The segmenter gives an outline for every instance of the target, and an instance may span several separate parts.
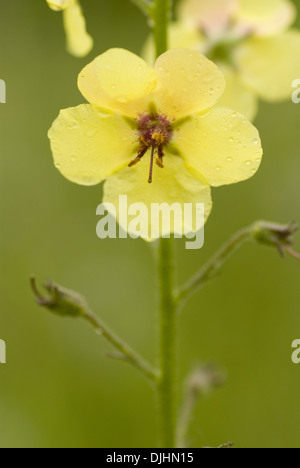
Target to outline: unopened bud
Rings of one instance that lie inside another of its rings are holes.
[[[71,0],[46,0],[48,5],[52,10],[57,11],[63,10],[67,8],[70,4]]]
[[[44,287],[47,292],[47,296],[43,296],[38,290],[36,284],[35,278],[31,277],[31,287],[33,291],[36,298],[37,302],[41,307],[45,307],[52,312],[58,315],[68,317],[81,317],[85,316],[88,309],[86,301],[79,294],[75,292],[62,287],[50,281],[45,284]]]
[[[191,391],[196,395],[206,394],[223,385],[226,379],[224,373],[213,365],[209,364],[195,369],[195,370],[190,376],[187,382],[187,386],[190,392]]]
[[[255,224],[252,231],[253,236],[256,241],[262,244],[277,248],[277,249],[282,257],[284,256],[286,251],[294,257],[298,259],[300,258],[299,254],[292,249],[294,243],[293,234],[298,230],[298,226],[294,223],[291,223],[287,225],[274,224],[268,222],[260,221]]]

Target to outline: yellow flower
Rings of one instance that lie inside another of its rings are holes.
[[[226,108],[215,106],[224,91],[224,77],[216,66],[199,52],[195,50],[183,49],[169,51],[159,57],[153,68],[138,56],[123,49],[111,49],[98,57],[83,69],[78,78],[79,89],[90,103],[62,110],[49,132],[55,165],[64,176],[73,182],[87,186],[97,184],[107,179],[104,186],[104,202],[114,204],[118,212],[119,195],[127,195],[129,204],[143,203],[151,210],[151,203],[204,203],[206,219],[212,207],[210,187],[235,183],[250,178],[257,170],[261,162],[262,150],[258,131],[244,116]],[[194,223],[190,228],[190,233],[195,231]],[[175,232],[175,223],[169,232]]]
[[[270,102],[278,102],[290,98],[292,82],[300,76],[300,31],[293,29],[288,29],[293,22],[296,14],[295,8],[291,2],[286,0],[183,0],[180,5],[179,14],[180,20],[172,25],[170,41],[171,48],[185,47],[196,48],[217,64],[224,74],[226,79],[226,90],[219,104],[233,108],[247,116],[250,120],[254,119],[258,109],[258,98]],[[148,40],[144,55],[147,60],[153,60],[153,44]]]
[[[56,11],[63,11],[63,19],[67,42],[67,49],[69,53],[77,57],[82,57],[88,54],[93,47],[93,40],[86,30],[86,22],[82,12],[82,10],[78,0],[46,0],[50,8]]]

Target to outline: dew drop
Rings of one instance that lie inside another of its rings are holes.
[[[252,162],[251,164],[251,161],[246,161],[245,164],[247,166],[251,166]]]
[[[105,119],[110,117],[111,115],[112,114],[101,112],[97,112],[97,114],[101,119]]]
[[[96,134],[96,130],[94,129],[89,129],[86,134],[89,138],[94,136]]]
[[[124,104],[128,103],[128,99],[126,97],[122,96],[118,97],[117,96],[116,100],[121,103]]]

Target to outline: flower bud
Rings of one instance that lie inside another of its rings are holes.
[[[38,304],[42,307],[46,308],[57,315],[76,318],[77,317],[84,317],[88,308],[85,299],[75,292],[62,287],[50,281],[46,283],[44,287],[48,293],[46,297],[42,296],[38,290],[36,284],[35,278],[31,278],[31,286],[35,296]]]
[[[46,0],[48,5],[52,10],[56,11],[60,11],[66,9],[70,4],[72,0]]]
[[[255,224],[252,231],[253,236],[255,240],[259,243],[273,247],[277,248],[281,256],[284,256],[285,251],[289,252],[289,253],[297,258],[298,254],[291,249],[294,242],[293,238],[293,234],[297,231],[298,227],[295,223],[291,223],[287,225],[274,224],[268,222],[260,221]]]
[[[209,365],[204,365],[197,368],[195,370],[190,376],[188,380],[187,385],[188,389],[195,395],[204,395],[209,393],[215,389],[223,385],[226,379],[226,377],[222,371],[213,365],[207,364]]]
[[[93,46],[93,39],[88,33],[86,27],[86,22],[80,5],[79,0],[46,0],[49,7],[55,11],[63,11],[63,20],[67,43],[67,49],[69,53],[77,57],[82,57],[88,54],[91,50]]]

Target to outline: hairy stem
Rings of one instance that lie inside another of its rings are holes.
[[[62,317],[78,318],[82,318],[88,321],[96,330],[102,336],[118,351],[118,355],[114,354],[109,356],[120,359],[133,365],[147,378],[153,382],[158,380],[158,371],[154,368],[134,351],[128,344],[121,339],[99,318],[91,311],[85,299],[76,292],[67,289],[55,283],[50,281],[46,283],[45,288],[47,292],[47,297],[41,294],[37,287],[35,278],[31,277],[30,282],[32,290],[36,298],[37,303],[42,307],[47,309],[51,312]]]
[[[246,241],[252,240],[263,245],[274,248],[279,252],[282,258],[286,252],[300,261],[300,254],[294,251],[292,247],[294,242],[293,234],[297,231],[298,227],[295,223],[291,223],[284,225],[266,221],[257,221],[248,227],[243,229],[233,236],[221,249],[216,255],[201,268],[199,272],[178,291],[176,295],[177,300],[182,303],[196,292],[208,282],[215,278],[226,261],[232,254],[239,247]]]
[[[162,448],[175,448],[176,444],[175,440],[176,436],[176,320],[177,316],[176,303],[174,296],[174,275],[173,252],[173,239],[161,239],[159,246],[159,271],[158,271],[160,286],[160,376],[158,386],[159,418],[160,422],[160,433]]]
[[[156,56],[158,57],[162,54],[167,51],[168,47],[168,26],[170,18],[171,4],[171,0],[154,0],[153,8],[152,12],[152,16],[154,24],[153,31],[156,50]]]
[[[160,370],[160,376],[157,388],[160,432],[161,444],[162,448],[175,448],[176,444],[176,398],[175,394],[176,380],[176,303],[174,295],[174,265],[173,240],[161,238],[159,242],[158,274],[160,290],[160,348],[159,352]],[[156,58],[168,50],[168,29],[172,0],[153,0],[152,16],[153,22],[153,30],[156,53]]]
[[[151,381],[156,381],[158,377],[158,372],[147,362],[138,354],[125,342],[121,339],[102,322],[99,318],[89,311],[85,311],[84,318],[90,322],[99,334],[100,334],[116,348],[120,353],[119,355],[111,355],[111,356],[125,361],[131,364],[135,367],[147,378]]]

